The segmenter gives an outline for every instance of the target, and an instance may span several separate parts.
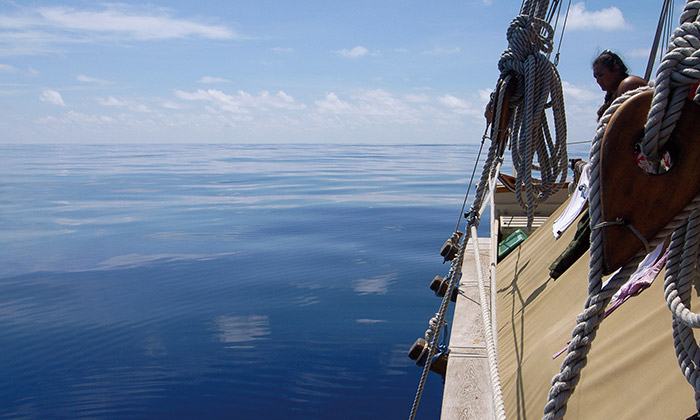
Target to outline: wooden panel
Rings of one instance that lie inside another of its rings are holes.
[[[620,220],[634,227],[648,241],[654,238],[700,191],[700,136],[696,126],[700,118],[700,107],[692,101],[686,101],[680,118],[666,146],[673,162],[672,167],[665,173],[657,175],[644,172],[637,164],[634,155],[635,144],[643,139],[646,116],[652,101],[653,91],[648,91],[630,98],[613,115],[602,139],[600,169],[602,221],[609,222]],[[631,259],[644,245],[630,228],[621,225],[603,227],[602,237],[605,269],[603,274],[610,274]]]

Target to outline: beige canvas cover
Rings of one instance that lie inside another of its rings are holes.
[[[552,377],[559,371],[564,355],[553,360],[552,355],[564,348],[570,338],[576,317],[582,310],[586,298],[589,256],[588,252],[556,281],[549,278],[548,267],[567,246],[573,237],[577,225],[571,225],[560,239],[555,240],[551,232],[552,223],[565,207],[566,202],[550,219],[497,266],[497,310],[500,375],[508,419],[538,419],[542,417]],[[570,399],[565,419],[685,419],[695,413],[694,392],[681,373],[675,356],[671,325],[671,317],[663,296],[663,270],[651,287],[630,299],[603,321],[589,353],[587,366],[583,369],[580,381]],[[695,286],[692,307],[698,312],[700,303]]]

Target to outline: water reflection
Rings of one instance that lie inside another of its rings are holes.
[[[382,275],[370,278],[365,278],[356,280],[353,285],[353,289],[356,293],[361,295],[372,294],[378,294],[382,295],[387,293],[389,287],[396,279],[396,274],[388,274],[386,275]]]
[[[214,319],[215,328],[218,340],[224,343],[230,344],[235,343],[245,343],[245,344],[234,346],[229,346],[229,348],[253,348],[252,341],[267,339],[270,334],[270,327],[269,316],[263,315],[249,315],[245,316],[220,316]]]
[[[175,418],[299,419],[354,418],[397,418],[407,413],[420,372],[406,356],[407,349],[436,309],[436,302],[424,282],[445,268],[435,252],[450,233],[464,193],[465,166],[475,150],[441,146],[180,145],[152,146],[0,146],[0,250],[0,319],[4,328],[0,338],[0,364],[7,381],[0,381],[0,417]],[[439,413],[441,381],[427,386],[421,406],[429,413]]]

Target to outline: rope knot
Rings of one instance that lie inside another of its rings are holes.
[[[509,49],[513,51],[520,61],[524,60],[526,56],[539,52],[551,53],[553,46],[553,28],[549,23],[542,19],[524,14],[520,14],[511,23],[507,31],[506,37],[509,44]]]
[[[644,236],[630,223],[622,218],[618,217],[615,221],[605,221],[601,222],[594,227],[594,229],[599,229],[604,227],[613,226],[623,226],[629,229],[642,243],[644,247],[647,254],[651,253],[651,249],[648,242]]]

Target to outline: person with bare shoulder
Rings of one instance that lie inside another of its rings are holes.
[[[646,81],[640,77],[629,74],[627,67],[618,55],[607,49],[599,55],[594,61],[592,66],[593,70],[593,75],[601,89],[606,92],[605,101],[597,113],[599,119],[617,97],[628,91],[647,85]]]
[[[615,99],[628,91],[647,85],[646,80],[633,75],[629,75],[627,67],[619,56],[607,49],[595,59],[592,65],[593,75],[601,89],[606,92],[605,101],[597,112],[599,120]],[[560,276],[590,248],[590,216],[589,209],[585,209],[577,225],[577,229],[574,237],[568,246],[549,267],[551,278],[556,279]]]

